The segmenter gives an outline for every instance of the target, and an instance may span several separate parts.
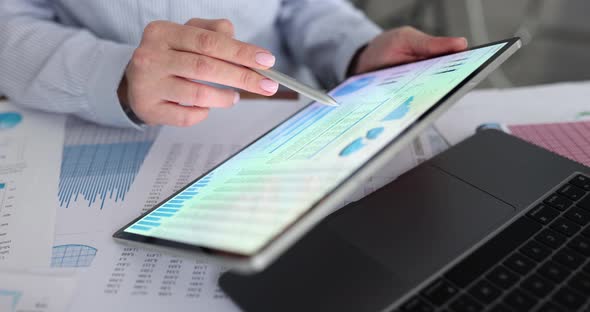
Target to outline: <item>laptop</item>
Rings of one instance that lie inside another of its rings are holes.
[[[504,61],[520,47],[519,38],[513,38],[472,48],[465,51],[379,70],[351,77],[329,92],[341,104],[336,107],[313,102],[296,113],[244,148],[117,231],[113,236],[119,243],[150,248],[181,255],[205,257],[232,270],[251,273],[263,270],[292,246],[328,215],[339,208],[353,190],[390,161],[392,157],[451,105]]]
[[[590,311],[590,168],[523,141],[498,130],[485,130],[414,168],[374,193],[333,213],[263,272],[253,275],[226,273],[219,280],[221,288],[245,311],[499,311]]]

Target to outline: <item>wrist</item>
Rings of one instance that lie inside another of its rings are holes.
[[[140,126],[145,125],[145,123],[136,115],[131,106],[128,100],[128,86],[125,74],[122,78],[118,88],[117,93],[122,110],[131,121]]]
[[[346,73],[346,77],[349,77],[358,73],[358,69],[359,61],[363,52],[365,51],[368,45],[369,44],[365,44],[358,49],[357,50],[354,54],[349,63]]]

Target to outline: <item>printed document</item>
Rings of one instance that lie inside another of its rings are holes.
[[[64,117],[45,113],[24,110],[9,103],[1,103],[0,108],[0,268],[19,268],[48,267],[53,239],[57,199],[56,197],[62,152],[64,129]]]
[[[71,301],[76,283],[76,279],[73,275],[55,274],[36,274],[25,272],[8,272],[0,271],[0,311],[5,312],[62,312],[66,310]]]

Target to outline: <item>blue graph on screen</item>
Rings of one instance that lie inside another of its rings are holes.
[[[411,96],[395,109],[382,119],[384,121],[388,121],[399,120],[403,118],[410,110],[410,105],[414,98],[415,97]]]
[[[66,123],[66,131],[61,170],[58,196],[61,208],[69,208],[75,203],[102,209],[111,202],[118,202],[123,201],[149,150],[157,133],[157,129],[151,129],[144,131],[118,129],[101,127],[78,120],[74,118],[69,118]]]
[[[54,246],[52,252],[51,267],[89,267],[97,253],[97,249],[93,247],[84,245],[76,244],[69,244],[65,245]]]
[[[345,157],[355,153],[356,152],[362,149],[365,145],[364,141],[363,143],[363,138],[357,138],[344,148],[339,154],[341,157]]]
[[[353,81],[338,88],[333,94],[333,95],[337,97],[346,95],[357,92],[357,91],[366,87],[375,79],[375,76],[366,76]]]

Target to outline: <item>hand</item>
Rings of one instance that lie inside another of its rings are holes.
[[[216,20],[192,19],[184,25],[161,21],[153,22],[146,26],[140,45],[134,52],[118,91],[120,100],[131,108],[142,121],[149,125],[161,124],[179,126],[191,126],[205,119],[210,107],[230,107],[239,100],[239,93],[229,88],[223,89],[192,81],[196,80],[210,82],[238,88],[266,96],[274,95],[278,88],[277,83],[243,66],[261,69],[272,67],[276,59],[268,50],[233,39],[234,32],[232,23],[224,19]]]
[[[461,51],[467,49],[467,42],[465,38],[453,37],[434,37],[426,34],[412,27],[406,26],[385,32],[374,38],[358,56],[355,63],[351,69],[352,74],[357,74],[385,67],[424,59],[438,55],[443,54]]]

